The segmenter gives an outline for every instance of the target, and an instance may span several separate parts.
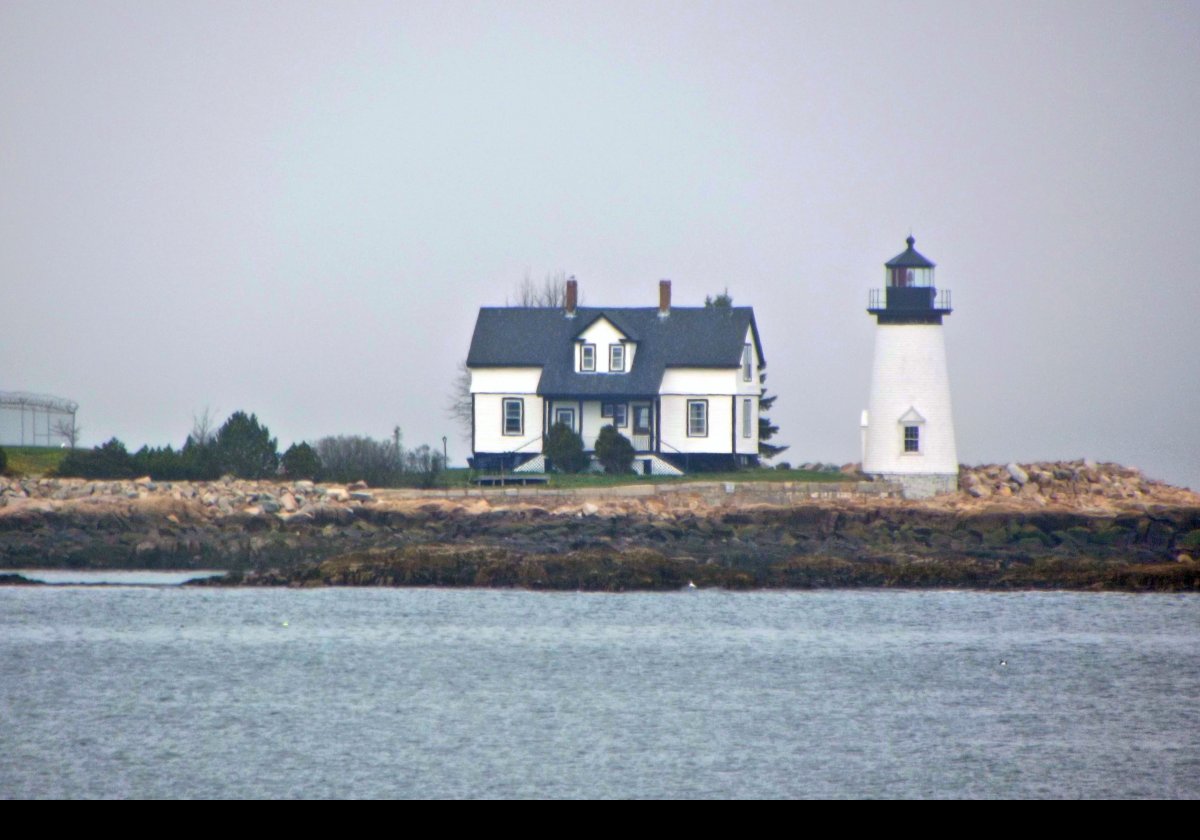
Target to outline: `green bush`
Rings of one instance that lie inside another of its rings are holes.
[[[160,448],[152,448],[144,446],[131,456],[135,472],[140,475],[150,475],[153,479],[168,481],[187,480],[192,478],[182,457],[182,453],[176,452],[170,445]]]
[[[144,446],[131,456],[134,470],[137,475],[147,475],[156,480],[163,481],[195,481],[212,480],[220,476],[213,447],[196,445],[189,436],[183,448],[177,451],[169,445],[158,448]]]
[[[608,474],[625,474],[631,471],[635,453],[632,443],[625,437],[619,433],[614,425],[607,425],[602,428],[596,442],[595,452],[598,459]]]
[[[7,468],[7,454],[3,448],[0,448],[0,474],[4,473]]]
[[[133,477],[135,473],[135,463],[123,443],[115,437],[102,445],[89,450],[72,450],[62,461],[56,471],[59,476],[70,477],[116,479]]]
[[[293,444],[284,454],[282,460],[284,471],[287,477],[292,480],[303,479],[315,479],[321,469],[321,462],[315,450],[308,443]]]
[[[545,443],[545,454],[549,458],[552,468],[559,472],[578,473],[587,467],[589,460],[584,453],[582,438],[567,425],[563,423],[557,423],[551,428]]]

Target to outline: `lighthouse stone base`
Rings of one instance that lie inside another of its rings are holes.
[[[910,474],[888,473],[870,473],[871,477],[875,480],[889,482],[901,486],[905,499],[925,499],[940,495],[958,492],[958,474]]]

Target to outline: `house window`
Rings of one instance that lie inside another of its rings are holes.
[[[688,408],[688,437],[707,437],[707,412],[708,404],[707,400],[689,400],[687,404]]]
[[[601,413],[603,418],[612,418],[614,415],[614,404],[610,403],[602,403],[601,408]]]
[[[633,411],[634,434],[643,435],[648,435],[650,432],[650,406],[646,405],[635,405]]]
[[[742,434],[743,438],[751,438],[752,434],[752,403],[750,399],[743,399]]]
[[[503,399],[503,435],[523,435],[523,399]]]
[[[748,343],[744,345],[742,357],[742,375],[743,381],[748,382],[752,381],[752,352],[751,345]]]
[[[904,426],[904,453],[920,453],[920,427],[914,425]]]
[[[613,405],[613,425],[618,428],[625,428],[628,424],[628,408],[627,404],[622,403]]]
[[[555,412],[555,423],[565,425],[573,431],[575,430],[575,410],[572,408],[558,408]]]
[[[580,369],[583,371],[595,371],[595,364],[596,360],[595,353],[595,345],[591,344],[584,344],[581,346]]]
[[[621,344],[610,345],[610,361],[609,366],[610,372],[623,372],[625,367],[625,347]]]

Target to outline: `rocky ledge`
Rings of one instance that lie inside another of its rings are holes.
[[[889,486],[861,483],[703,482],[576,490],[536,488],[443,491],[385,490],[304,482],[250,482],[227,479],[212,483],[99,482],[59,479],[0,480],[0,569],[28,567],[222,569],[231,573],[216,584],[493,586],[600,590],[665,589],[686,585],[738,587],[888,586],[1037,587],[1200,591],[1200,496],[1115,465],[1082,461],[964,468],[960,492],[924,502],[904,501]]]

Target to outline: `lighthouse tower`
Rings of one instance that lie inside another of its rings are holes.
[[[868,406],[861,419],[863,473],[902,484],[906,498],[923,498],[957,490],[958,468],[942,321],[951,311],[949,290],[934,288],[934,264],[914,249],[915,239],[909,235],[905,251],[886,263],[885,288],[871,290],[868,311],[877,321],[873,365]]]

